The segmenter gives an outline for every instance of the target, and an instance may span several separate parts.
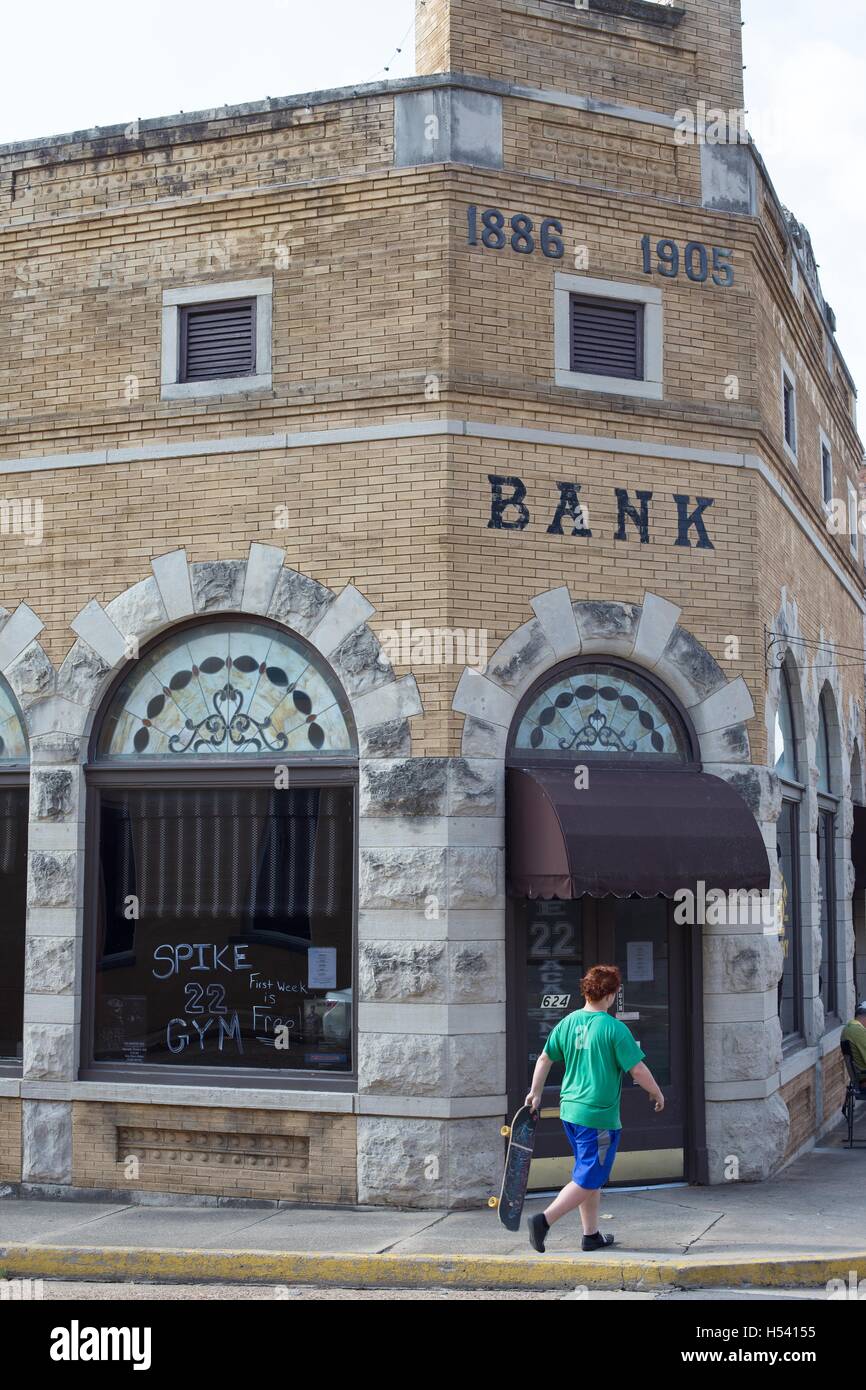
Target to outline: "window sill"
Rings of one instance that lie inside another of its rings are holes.
[[[557,369],[555,376],[556,385],[568,389],[638,398],[657,400],[663,400],[663,383],[653,381],[590,375]]]
[[[245,395],[254,391],[272,390],[272,378],[270,374],[264,374],[235,378],[225,378],[209,381],[161,383],[161,400],[213,399],[217,397]]]
[[[22,1098],[50,1100],[99,1101],[136,1104],[143,1103],[229,1109],[285,1110],[334,1113],[353,1113],[356,1109],[356,1082],[349,1080],[343,1084],[350,1089],[332,1090],[293,1089],[291,1082],[275,1087],[252,1089],[218,1083],[194,1085],[147,1081],[94,1080],[90,1079],[68,1082],[20,1082]]]

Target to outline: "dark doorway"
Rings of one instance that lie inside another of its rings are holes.
[[[550,1031],[564,1015],[583,1006],[579,980],[592,964],[617,964],[623,976],[623,989],[613,1011],[631,1029],[666,1097],[666,1110],[657,1117],[645,1093],[626,1077],[622,1100],[623,1136],[612,1185],[705,1179],[701,1025],[700,930],[673,922],[673,902],[664,898],[582,898],[571,901],[509,900],[509,1109],[512,1114],[525,1098],[535,1063]],[[553,1067],[545,1093],[529,1189],[549,1189],[568,1181],[571,1169],[570,1151],[559,1119],[559,1089],[563,1067]]]

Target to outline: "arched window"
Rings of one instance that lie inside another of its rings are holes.
[[[22,1060],[29,781],[29,751],[22,714],[10,687],[0,677],[0,901],[2,905],[0,912],[0,1072],[19,1069]]]
[[[778,990],[778,1005],[783,1035],[786,1040],[802,1035],[804,1007],[801,895],[801,849],[800,836],[802,787],[798,779],[797,725],[792,694],[792,681],[796,679],[796,671],[785,662],[779,673],[779,697],[774,726],[774,748],[775,770],[782,782],[782,808],[777,827],[777,852],[781,883],[781,937],[783,949],[783,971]]]
[[[98,1076],[110,1068],[164,1080],[181,1073],[213,1080],[241,1069],[266,1079],[292,1071],[294,1085],[323,1072],[345,1075],[353,1070],[353,886],[355,853],[356,739],[349,705],[332,671],[304,640],[266,622],[226,618],[193,624],[161,640],[127,669],[110,694],[93,739],[94,756],[88,772],[100,842],[89,897],[93,1002],[90,1031],[90,1069]]]
[[[780,777],[796,781],[798,777],[798,764],[791,694],[788,672],[783,665],[780,675],[779,701],[776,713],[774,734],[775,770]]]
[[[834,769],[831,751],[831,728],[835,739],[836,724],[835,712],[829,687],[825,686],[819,702],[819,722],[816,750],[819,802],[817,837],[817,852],[820,888],[820,917],[822,953],[819,981],[819,991],[822,999],[827,1027],[834,1026],[838,1005],[838,938],[836,876],[836,835],[838,798],[834,795]]]
[[[531,694],[513,735],[512,751],[547,757],[598,755],[611,758],[689,761],[692,755],[691,740],[683,718],[675,709],[671,701],[651,679],[625,665],[585,661],[557,668],[542,686]]]

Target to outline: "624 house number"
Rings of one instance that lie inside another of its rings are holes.
[[[511,250],[520,254],[531,254],[538,248],[547,258],[558,259],[564,256],[563,229],[561,221],[549,217],[542,220],[537,230],[529,215],[517,212],[506,221],[506,216],[501,210],[494,208],[480,210],[473,204],[467,209],[468,225],[468,245],[473,246],[480,244],[487,249],[502,250],[510,243]]]
[[[667,278],[678,278],[682,266],[689,280],[698,283],[706,283],[712,270],[712,283],[724,287],[734,285],[734,269],[731,263],[733,251],[726,248],[714,247],[710,248],[699,242],[689,242],[682,253],[676,242],[666,238],[658,241],[654,249],[657,264],[653,265],[653,249],[650,235],[646,234],[641,241],[644,273],[651,276],[654,272]]]

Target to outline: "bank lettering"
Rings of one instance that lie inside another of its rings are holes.
[[[490,475],[488,479],[490,490],[490,509],[487,529],[521,532],[530,525],[531,515],[527,500],[527,486],[517,475]],[[651,537],[651,506],[655,495],[650,491],[615,488],[616,522],[613,539],[620,542],[636,541],[641,544],[649,544]],[[581,498],[581,483],[572,481],[555,482],[558,495],[551,503],[552,510],[546,534],[588,539],[593,537],[587,511]],[[677,547],[711,551],[715,548],[709,533],[705,515],[714,504],[714,498],[694,497],[684,494],[671,494],[676,511],[676,536],[672,544]]]

